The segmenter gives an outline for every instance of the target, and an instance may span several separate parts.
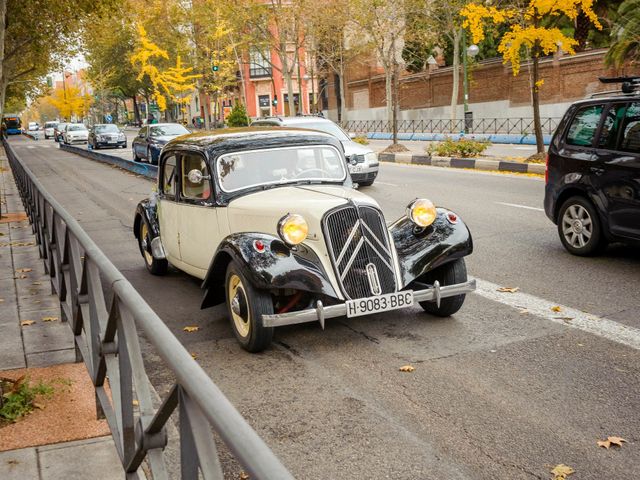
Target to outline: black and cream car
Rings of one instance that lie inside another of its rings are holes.
[[[159,276],[167,272],[169,264],[204,281],[202,309],[225,303],[235,335],[245,349],[254,353],[270,346],[274,327],[316,321],[324,328],[326,319],[343,316],[352,317],[419,305],[430,314],[447,317],[460,309],[467,293],[475,289],[475,281],[467,279],[464,257],[472,252],[472,240],[468,228],[453,211],[435,207],[427,198],[410,201],[405,215],[388,226],[377,201],[353,188],[341,143],[332,136],[311,130],[249,128],[213,133],[198,133],[175,138],[164,147],[160,156],[157,191],[137,206],[133,228],[148,271]]]

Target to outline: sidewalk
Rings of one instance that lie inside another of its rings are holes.
[[[76,365],[73,336],[68,324],[60,321],[60,310],[57,297],[51,295],[49,276],[45,274],[44,267],[4,152],[0,149],[0,254],[0,376],[14,378],[25,373],[37,380],[66,371],[64,379],[73,378],[65,387],[55,387],[51,405],[46,399],[42,409],[33,412],[18,422],[0,427],[0,480],[61,479],[120,479],[124,476],[111,436],[104,436],[108,432],[105,421],[96,421],[93,389],[83,364]],[[12,444],[18,444],[26,448],[6,449]],[[65,404],[55,406],[57,398]],[[67,441],[76,438],[80,441]]]

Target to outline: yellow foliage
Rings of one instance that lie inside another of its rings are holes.
[[[463,27],[469,29],[476,44],[485,38],[484,26],[488,21],[497,24],[509,23],[511,29],[504,34],[498,47],[498,51],[503,55],[504,63],[511,62],[514,75],[519,73],[522,56],[528,51],[537,56],[542,54],[547,55],[554,53],[560,48],[570,54],[575,54],[574,48],[578,44],[573,38],[565,36],[557,27],[540,27],[540,23],[544,18],[557,17],[563,15],[573,20],[581,9],[598,30],[603,28],[593,10],[594,0],[531,0],[521,9],[508,8],[502,9],[471,3],[465,6],[459,13],[464,17]]]
[[[514,25],[511,30],[505,33],[497,49],[503,56],[504,63],[511,62],[513,74],[518,75],[520,68],[520,62],[523,46],[531,49],[535,46],[539,47],[542,53],[546,55],[554,53],[561,44],[564,51],[570,54],[575,54],[574,48],[578,42],[572,38],[563,35],[559,29],[555,28],[534,27],[530,26],[523,28],[519,25]]]
[[[67,85],[63,88],[56,88],[51,96],[45,100],[59,110],[60,117],[70,120],[72,116],[83,116],[88,110],[92,101],[91,96],[87,94],[83,94],[80,88],[75,85]]]
[[[202,76],[197,74],[191,74],[193,68],[183,66],[180,56],[177,56],[176,65],[165,70],[159,68],[153,62],[162,59],[169,60],[169,53],[160,47],[149,39],[143,26],[138,25],[138,44],[130,59],[131,64],[138,70],[137,80],[141,80],[147,75],[153,86],[152,99],[156,102],[161,112],[167,109],[167,98],[179,104],[189,104],[189,98],[187,94],[194,90],[196,86],[193,81]]]

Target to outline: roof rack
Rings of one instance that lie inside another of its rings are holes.
[[[627,95],[640,94],[640,76],[620,76],[618,77],[599,77],[599,81],[605,84],[618,83],[622,83],[621,89],[617,90],[601,92],[597,92],[590,95],[591,98],[604,95],[619,94]]]

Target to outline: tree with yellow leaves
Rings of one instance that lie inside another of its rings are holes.
[[[550,55],[561,49],[567,53],[573,55],[578,42],[574,39],[565,35],[553,24],[563,15],[574,21],[581,12],[598,29],[603,28],[593,10],[593,0],[530,0],[502,9],[475,3],[468,4],[460,12],[464,18],[463,27],[469,29],[475,43],[479,43],[485,36],[484,28],[486,23],[506,24],[510,27],[501,40],[498,50],[502,55],[504,63],[511,63],[513,74],[518,76],[522,60],[531,58],[532,70],[531,86],[535,134],[538,154],[544,153],[544,148],[539,107],[539,90],[544,82],[539,76],[539,60],[541,56]]]
[[[136,48],[130,59],[131,63],[138,72],[137,80],[142,80],[147,76],[153,87],[152,99],[157,103],[159,110],[164,111],[167,107],[167,99],[183,107],[190,102],[189,94],[196,89],[195,81],[202,76],[198,74],[192,74],[193,68],[183,66],[180,55],[176,56],[175,66],[163,69],[162,64],[169,60],[168,52],[149,39],[143,26],[139,24],[138,29],[139,36]]]
[[[61,117],[70,121],[74,118],[81,118],[85,116],[92,102],[91,96],[82,92],[78,86],[72,84],[66,85],[62,88],[56,88],[50,96],[45,101],[57,108],[58,112]]]

